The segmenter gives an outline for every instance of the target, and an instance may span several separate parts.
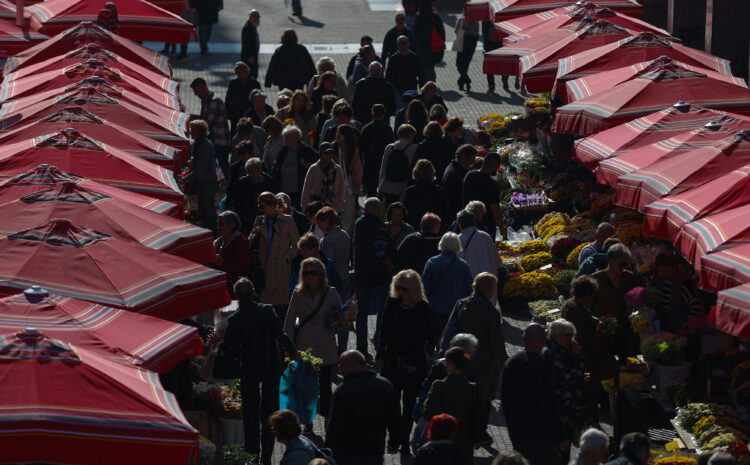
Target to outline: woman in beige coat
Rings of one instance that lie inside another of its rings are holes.
[[[299,239],[298,231],[292,218],[277,211],[276,206],[276,198],[272,192],[264,192],[258,197],[259,215],[256,219],[251,238],[251,244],[257,245],[259,264],[263,268],[265,277],[265,286],[261,294],[260,302],[273,305],[281,321],[284,321],[288,304],[289,281],[291,269],[291,262],[298,253],[297,243]]]
[[[343,212],[345,199],[347,194],[345,177],[342,169],[340,165],[334,163],[335,150],[330,142],[323,142],[320,146],[319,154],[320,159],[310,167],[306,175],[301,196],[301,205],[304,210],[312,201],[320,201],[333,207],[340,216]]]
[[[332,287],[328,286],[324,264],[317,258],[311,257],[302,261],[298,283],[292,295],[284,325],[284,330],[301,350],[311,350],[312,354],[323,360],[323,366],[320,371],[320,414],[324,417],[328,416],[332,394],[331,378],[334,366],[338,363],[338,355],[335,337],[334,319],[339,316],[342,305],[337,291]]]

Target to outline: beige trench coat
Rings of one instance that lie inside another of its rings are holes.
[[[266,284],[260,298],[260,302],[277,306],[289,304],[289,285],[292,259],[299,253],[297,245],[299,238],[298,232],[294,222],[290,216],[279,213],[274,221],[270,254],[268,254],[268,233],[265,221],[268,219],[263,217],[263,223],[259,225],[258,239],[258,253],[260,264],[264,270]]]

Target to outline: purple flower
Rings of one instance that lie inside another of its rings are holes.
[[[624,298],[625,300],[626,307],[628,310],[632,310],[640,308],[644,306],[646,302],[646,298],[648,294],[648,289],[644,287],[634,287],[631,291],[627,292]]]

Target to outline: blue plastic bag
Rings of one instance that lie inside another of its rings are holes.
[[[313,376],[308,370],[304,363],[292,361],[282,374],[280,381],[279,396],[279,408],[292,410],[299,418],[300,424],[305,425],[311,424],[316,414],[318,397],[320,388],[319,379]]]

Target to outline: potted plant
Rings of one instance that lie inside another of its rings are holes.
[[[654,366],[655,370],[657,387],[661,395],[667,396],[666,387],[673,384],[677,384],[683,382],[690,376],[691,364],[683,361],[681,350],[687,342],[673,333],[661,332],[643,339],[642,351],[645,360]]]

